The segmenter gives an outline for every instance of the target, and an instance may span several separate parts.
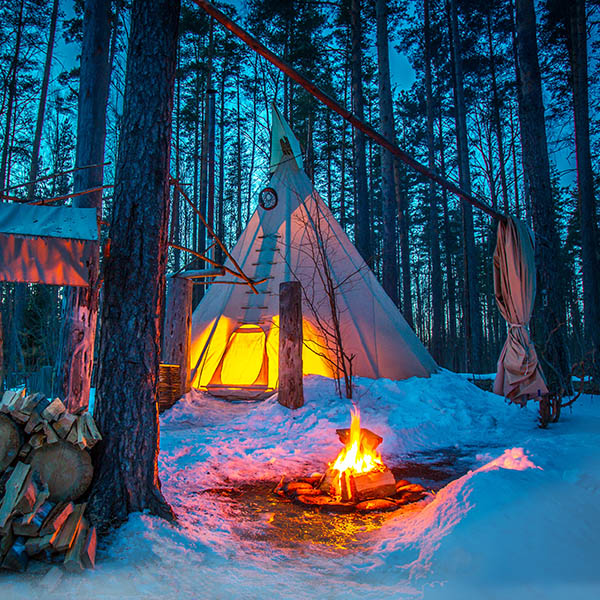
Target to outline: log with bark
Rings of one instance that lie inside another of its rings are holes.
[[[91,413],[71,414],[58,397],[51,401],[41,394],[29,394],[24,389],[6,391],[0,401],[0,568],[24,572],[30,558],[52,562],[64,562],[66,570],[78,571],[95,566],[96,530],[83,516],[86,504],[73,502],[84,496],[90,485],[93,472],[88,450],[102,439]]]

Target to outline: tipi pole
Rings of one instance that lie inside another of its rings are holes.
[[[423,165],[401,149],[395,144],[380,134],[371,126],[358,118],[350,111],[344,108],[314,84],[305,78],[293,68],[263,45],[246,31],[235,23],[206,0],[192,0],[196,4],[260,55],[264,57],[306,90],[310,94],[319,100],[354,126],[419,173],[432,180],[460,198],[485,212],[496,220],[505,221],[506,216],[496,211],[482,201],[461,189],[458,185],[440,176],[434,171]]]
[[[209,234],[216,242],[238,271],[238,274],[225,267],[223,267],[231,273],[242,278],[250,287],[255,294],[258,294],[255,284],[251,279],[247,277],[233,256],[230,254],[225,246],[216,234],[211,226],[207,222],[202,214],[190,199],[180,185],[178,180],[172,177],[171,178],[171,182],[176,188],[200,219],[206,228]],[[217,262],[212,261],[205,257],[201,256],[202,259],[215,266],[219,266]]]

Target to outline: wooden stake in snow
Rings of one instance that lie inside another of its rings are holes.
[[[166,363],[180,365],[180,371],[181,383],[180,394],[186,393],[191,389],[190,376],[191,321],[192,317],[192,294],[193,284],[191,280],[183,277],[173,276],[168,279],[168,283],[163,338],[163,359]]]
[[[279,311],[280,321],[279,344],[279,390],[278,399],[279,403],[291,409],[296,409],[302,407],[304,403],[303,390],[303,377],[302,350],[303,338],[302,327],[301,286],[299,281],[281,282],[279,289]]]

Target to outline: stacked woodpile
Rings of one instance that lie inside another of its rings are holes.
[[[4,394],[0,403],[0,568],[24,572],[30,558],[51,562],[61,562],[67,570],[78,571],[95,566],[96,532],[84,515],[86,504],[76,502],[85,494],[92,480],[93,470],[89,450],[102,438],[90,412],[71,414],[60,399],[48,400],[44,395],[37,393],[27,395],[24,389],[17,391],[9,390]]]
[[[161,363],[159,366],[159,385],[158,389],[159,403],[159,412],[161,413],[170,408],[174,405],[183,393],[181,383],[180,366],[176,364],[167,364]]]

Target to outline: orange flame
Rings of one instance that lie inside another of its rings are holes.
[[[351,422],[349,438],[345,446],[340,452],[330,468],[338,472],[334,484],[337,493],[341,493],[342,478],[344,471],[349,475],[353,475],[365,473],[376,470],[381,471],[386,468],[379,453],[367,443],[361,431],[360,422],[360,417],[358,409],[354,408],[351,412]]]

